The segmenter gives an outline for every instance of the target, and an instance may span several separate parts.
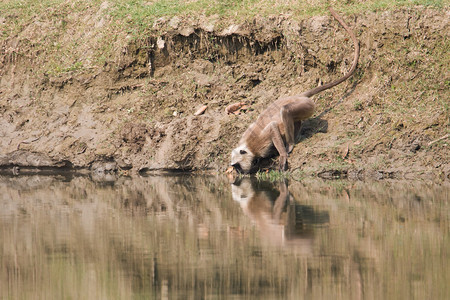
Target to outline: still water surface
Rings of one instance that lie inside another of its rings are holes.
[[[409,182],[354,182],[309,180],[304,182],[270,183],[245,178],[233,185],[223,178],[192,176],[121,178],[110,181],[96,181],[82,177],[0,177],[0,298],[6,299],[322,299],[448,299],[450,295],[450,241],[449,186]]]

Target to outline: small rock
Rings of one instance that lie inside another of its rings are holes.
[[[197,116],[203,114],[207,108],[207,105],[204,105],[198,109],[194,114],[194,116]]]
[[[169,26],[175,29],[178,28],[180,21],[181,21],[179,17],[175,16],[169,21]]]
[[[97,161],[93,163],[92,164],[90,168],[91,171],[97,173],[114,173],[117,171],[118,167],[116,162],[114,161]]]
[[[108,1],[105,1],[101,3],[100,7],[100,11],[102,11],[106,10],[110,6]]]
[[[246,104],[244,103],[246,102],[237,102],[239,103],[235,103],[230,105],[226,107],[225,111],[228,115],[229,114],[233,113],[237,111]]]
[[[310,22],[311,30],[311,31],[315,33],[315,34],[319,34],[323,32],[325,30],[325,26],[328,20],[328,16],[319,16],[311,18],[311,24]]]
[[[157,42],[156,41],[157,46],[159,49],[163,49],[165,46],[165,41],[160,37],[158,37]]]
[[[332,179],[347,178],[347,170],[339,170],[333,169],[331,170],[325,170],[318,173],[318,177],[325,179]]]
[[[156,28],[154,27],[158,27],[160,26],[166,22],[166,17],[162,17],[160,18],[154,21],[156,22],[153,23],[153,27]]]
[[[349,151],[349,144],[347,143],[348,144],[344,145],[345,146],[341,148],[341,157],[344,159],[348,157]]]
[[[241,25],[239,25],[233,24],[235,25],[231,25],[227,28],[222,31],[219,35],[223,36],[227,36],[235,34],[242,35],[247,35],[250,33],[247,31],[242,29]]]
[[[196,73],[195,76],[194,80],[199,86],[204,87],[210,87],[212,82],[214,82],[215,78],[204,74]]]
[[[213,32],[214,30],[214,25],[212,24],[202,24],[200,28],[206,32]]]
[[[187,37],[194,33],[194,28],[190,27],[186,27],[182,28],[179,32],[181,35]]]
[[[192,69],[199,73],[206,74],[212,73],[214,70],[214,64],[207,60],[201,59],[197,59],[193,64]]]
[[[418,151],[419,149],[420,151],[421,146],[418,142],[414,142],[410,147],[410,151],[414,153]]]

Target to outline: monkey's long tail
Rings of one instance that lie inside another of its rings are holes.
[[[310,97],[320,92],[333,87],[341,83],[347,79],[352,76],[356,69],[359,58],[360,52],[360,48],[359,43],[354,33],[338,14],[329,6],[329,9],[334,18],[342,25],[350,36],[353,41],[355,50],[354,51],[354,57],[353,62],[351,68],[348,73],[341,78],[330,83],[319,86],[301,94],[303,96]]]

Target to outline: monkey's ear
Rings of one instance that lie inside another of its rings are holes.
[[[247,151],[243,150],[240,150],[240,154],[243,155],[247,154]]]

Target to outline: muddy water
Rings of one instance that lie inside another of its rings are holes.
[[[0,177],[0,298],[5,299],[213,299],[221,298],[249,299],[444,299],[450,295],[450,244],[449,187],[409,182],[365,182],[313,181],[275,184],[247,179],[231,184],[222,178],[189,176],[129,178],[93,180],[81,177],[36,177]]]

